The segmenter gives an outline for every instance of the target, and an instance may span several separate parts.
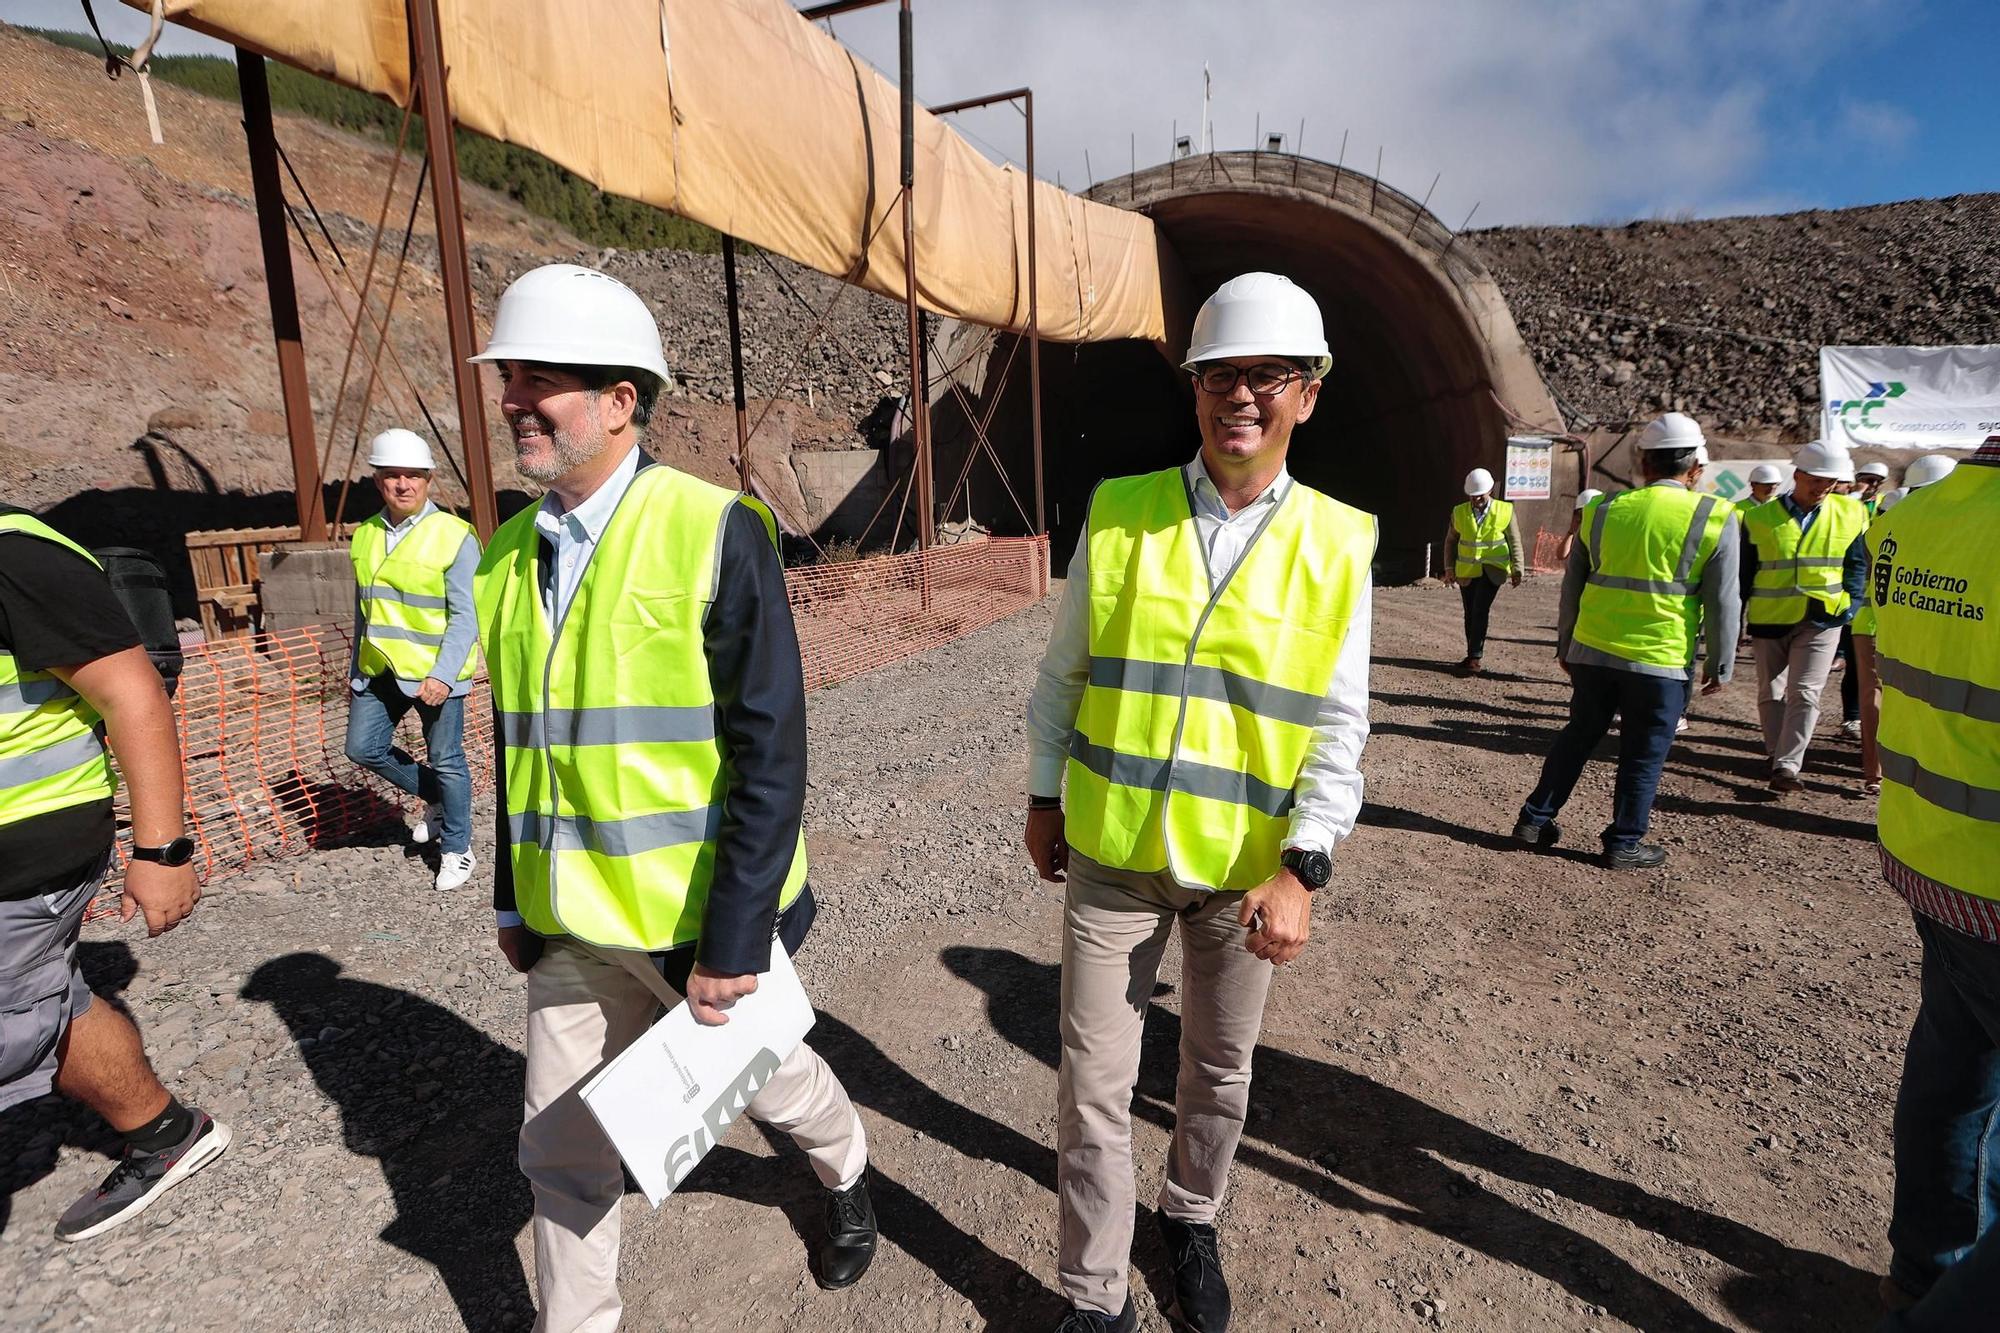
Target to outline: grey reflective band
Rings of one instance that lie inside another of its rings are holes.
[[[1293,806],[1292,790],[1278,788],[1249,775],[1214,766],[1185,761],[1171,761],[1132,755],[1087,742],[1079,732],[1071,737],[1070,753],[1082,766],[1115,785],[1162,792],[1170,791],[1248,807],[1275,818],[1287,815]]]
[[[0,789],[21,787],[59,775],[104,757],[105,750],[95,733],[89,731],[30,753],[0,759]]]
[[[1094,656],[1090,660],[1090,683],[1099,687],[1176,697],[1185,692],[1192,696],[1232,704],[1258,716],[1302,726],[1313,724],[1323,701],[1322,697],[1260,681],[1211,666],[1200,665],[1184,668],[1179,664]]]
[[[551,816],[539,810],[508,814],[509,840],[518,845],[534,844],[555,852],[584,850],[615,857],[630,857],[661,849],[712,840],[720,832],[723,810],[719,804],[690,810],[658,812],[619,820],[595,820],[585,816]]]
[[[411,641],[432,646],[441,646],[445,637],[444,632],[428,633],[401,627],[369,623],[366,628],[365,638],[371,639]]]
[[[538,749],[550,744],[576,746],[710,741],[716,737],[715,712],[712,706],[633,706],[551,710],[547,713],[500,712],[499,727],[502,743],[511,748]],[[544,716],[549,726],[544,731]]]
[[[1758,569],[1778,572],[1809,568],[1839,568],[1844,565],[1845,555],[1840,556],[1804,557],[1764,562],[1760,561]]]
[[[1666,596],[1692,596],[1694,591],[1687,583],[1642,579],[1608,575],[1592,572],[1586,577],[1587,584],[1619,590]]]
[[[447,609],[449,603],[445,597],[406,592],[386,585],[367,585],[360,588],[360,594],[364,600],[394,601],[410,607],[428,609]]]
[[[1943,810],[1985,822],[2000,823],[2000,789],[1973,785],[1934,772],[1921,766],[1915,758],[1878,746],[1883,780],[1908,788],[1926,802]]]
[[[1675,581],[1683,585],[1687,584],[1692,577],[1701,542],[1705,534],[1709,519],[1716,506],[1716,497],[1710,495],[1701,497],[1694,511],[1675,572]]]
[[[1877,674],[1882,684],[1939,710],[1965,716],[1983,722],[2000,723],[2000,689],[1934,673],[1885,656],[1877,652]]]
[[[56,677],[50,676],[38,679],[0,683],[0,714],[26,711],[55,700],[76,697],[73,690]]]

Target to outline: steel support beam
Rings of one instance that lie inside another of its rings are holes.
[[[911,0],[901,0],[899,10],[899,51],[900,55],[902,230],[908,330],[912,419],[915,448],[915,494],[920,549],[927,549],[935,543],[935,504],[927,391],[920,310],[918,305],[914,212],[914,119],[915,115],[913,37]]]
[[[722,238],[722,248],[738,462],[739,488],[747,494],[751,488],[748,427],[735,238],[726,232]]]

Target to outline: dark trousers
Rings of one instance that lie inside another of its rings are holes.
[[[1860,715],[1858,670],[1854,638],[1851,625],[1842,628],[1839,643],[1839,651],[1844,664],[1840,686],[1843,722],[1859,721]]]
[[[1500,586],[1483,573],[1459,585],[1463,606],[1467,656],[1475,658],[1482,657],[1488,630],[1490,611]]]
[[[2000,946],[1977,939],[1919,913],[1913,918],[1922,944],[1921,1002],[1908,1043],[1894,1119],[1895,1189],[1890,1229],[1891,1275],[1902,1288],[1924,1297],[1916,1306],[1883,1322],[1882,1329],[1929,1333],[1987,1327],[2000,1303],[2000,1136]]]
[[[1544,764],[1539,783],[1520,811],[1520,821],[1538,825],[1547,823],[1561,811],[1597,744],[1605,737],[1614,718],[1620,719],[1620,750],[1615,781],[1613,819],[1600,835],[1607,850],[1635,847],[1648,831],[1651,807],[1685,702],[1686,682],[1599,666],[1571,666],[1572,695],[1570,719],[1558,736]]]

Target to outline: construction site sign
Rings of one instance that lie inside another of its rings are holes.
[[[1505,498],[1510,501],[1551,498],[1553,442],[1546,437],[1515,436],[1509,438],[1507,446],[1504,491]]]
[[[1976,447],[2000,428],[2000,345],[1920,347],[1823,347],[1820,352],[1824,439],[1847,446],[1921,450]]]
[[[1792,467],[1790,459],[1781,457],[1766,459],[1733,459],[1713,461],[1704,468],[1699,490],[1733,502],[1751,497],[1750,474],[1753,469],[1767,463],[1776,466],[1785,480],[1779,490],[1789,492]]]

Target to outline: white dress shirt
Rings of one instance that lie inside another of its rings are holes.
[[[1293,789],[1294,804],[1284,845],[1328,853],[1352,832],[1363,798],[1363,779],[1357,764],[1368,733],[1368,674],[1371,634],[1372,577],[1364,582],[1327,694],[1319,707],[1300,774]],[[1059,795],[1076,720],[1089,675],[1089,634],[1087,540],[1079,538],[1070,566],[1056,621],[1029,705],[1029,792],[1039,796]],[[1288,471],[1282,468],[1270,487],[1233,514],[1227,510],[1199,455],[1184,468],[1192,491],[1195,529],[1207,552],[1212,590],[1218,589],[1268,515],[1293,484]]]
[[[545,494],[533,520],[537,531],[553,548],[554,560],[546,572],[541,590],[544,609],[552,627],[559,623],[573,597],[600,536],[639,468],[640,452],[635,444],[602,485],[573,509],[563,510],[554,492]]]

